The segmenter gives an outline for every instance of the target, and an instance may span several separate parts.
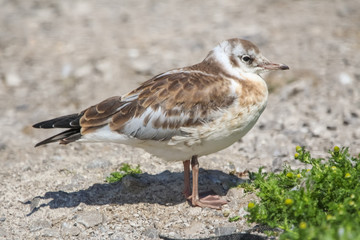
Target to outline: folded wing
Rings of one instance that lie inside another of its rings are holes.
[[[230,94],[229,85],[224,78],[198,71],[175,70],[159,75],[145,82],[139,87],[123,97],[118,96],[109,98],[96,105],[92,106],[78,114],[69,115],[49,120],[35,124],[34,127],[39,128],[70,128],[70,129],[45,140],[35,146],[57,141],[64,144],[78,140],[84,135],[91,133],[96,133],[99,129],[108,125],[110,130],[122,134],[143,140],[148,140],[148,139],[161,141],[171,139],[173,136],[185,134],[180,130],[183,128],[195,127],[205,123],[210,122],[219,116],[221,109],[225,109],[231,105],[236,98]]]

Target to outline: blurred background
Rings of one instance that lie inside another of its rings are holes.
[[[271,92],[267,108],[252,131],[239,142],[222,152],[205,157],[208,161],[199,162],[205,168],[213,168],[226,172],[232,168],[242,171],[248,169],[256,171],[260,166],[265,166],[267,170],[279,170],[285,161],[293,164],[292,156],[296,145],[306,146],[320,156],[335,145],[350,147],[351,152],[358,153],[360,141],[360,1],[318,0],[291,1],[277,0],[247,1],[243,0],[205,1],[175,0],[171,1],[143,0],[0,0],[0,174],[10,181],[22,170],[28,169],[27,178],[40,173],[44,179],[51,179],[56,167],[71,166],[80,171],[86,163],[98,159],[105,159],[113,164],[123,161],[141,164],[144,171],[155,173],[165,170],[182,171],[182,164],[169,165],[140,151],[117,145],[99,144],[59,146],[55,144],[39,149],[32,148],[35,143],[57,132],[35,130],[30,126],[39,121],[65,114],[75,113],[108,97],[126,93],[154,75],[170,69],[194,64],[202,61],[210,50],[222,40],[236,37],[248,39],[256,44],[267,58],[272,61],[287,64],[291,71],[283,71],[264,76]],[[37,191],[19,184],[17,191]],[[149,157],[155,165],[148,164]]]
[[[3,149],[29,146],[36,142],[42,134],[37,131],[35,136],[30,126],[37,121],[64,114],[77,112],[108,97],[126,93],[154,75],[170,69],[199,63],[217,43],[225,39],[236,37],[245,38],[254,42],[268,59],[289,65],[291,71],[274,73],[266,77],[272,94],[268,107],[257,126],[262,132],[277,131],[281,136],[277,146],[270,145],[264,155],[273,154],[274,149],[281,154],[287,154],[295,144],[308,145],[316,150],[328,149],[335,143],[352,147],[360,136],[359,125],[360,105],[358,89],[360,78],[360,18],[358,1],[229,1],[129,1],[121,0],[91,1],[75,0],[56,1],[46,0],[10,1],[0,0],[0,106],[2,113],[0,120],[2,125],[0,144]],[[270,139],[261,137],[261,133],[253,133],[261,138],[243,146],[247,151],[255,145],[262,147]],[[245,137],[249,141],[254,139]]]

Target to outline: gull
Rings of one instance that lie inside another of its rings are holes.
[[[35,147],[53,142],[64,144],[75,142],[114,142],[140,148],[168,162],[182,161],[184,169],[184,188],[183,193],[193,206],[206,207],[217,209],[228,202],[217,195],[208,195],[200,198],[198,188],[199,163],[198,157],[210,154],[226,148],[242,138],[254,125],[266,107],[268,96],[267,84],[259,74],[273,70],[288,70],[288,66],[271,62],[260,53],[259,48],[250,41],[237,38],[233,38],[219,43],[216,47],[211,50],[203,61],[191,66],[170,70],[155,76],[141,84],[138,88],[125,95],[111,97],[78,113],[63,116],[33,124],[34,128],[66,128],[67,130],[37,143]],[[190,182],[190,164],[192,171],[192,189]]]

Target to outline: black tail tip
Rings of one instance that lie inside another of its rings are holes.
[[[33,124],[32,127],[35,128],[41,128],[41,127],[40,123],[35,123],[37,124]]]

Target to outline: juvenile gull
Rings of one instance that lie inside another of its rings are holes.
[[[60,117],[34,124],[34,128],[68,128],[67,130],[40,142],[35,147],[53,142],[64,144],[75,142],[114,142],[142,148],[152,154],[170,162],[183,161],[184,169],[184,195],[194,206],[207,207],[218,209],[227,202],[216,195],[209,195],[199,199],[198,186],[198,178],[199,168],[198,157],[219,151],[231,145],[243,137],[254,125],[266,107],[268,95],[267,85],[259,74],[272,70],[286,70],[290,68],[286,65],[273,63],[266,59],[260,52],[257,46],[246,40],[235,38],[221,42],[213,49],[202,62],[191,66],[171,70],[158,75],[143,83],[137,88],[126,95],[111,97],[78,113]],[[190,184],[190,164],[192,169],[192,191]]]

